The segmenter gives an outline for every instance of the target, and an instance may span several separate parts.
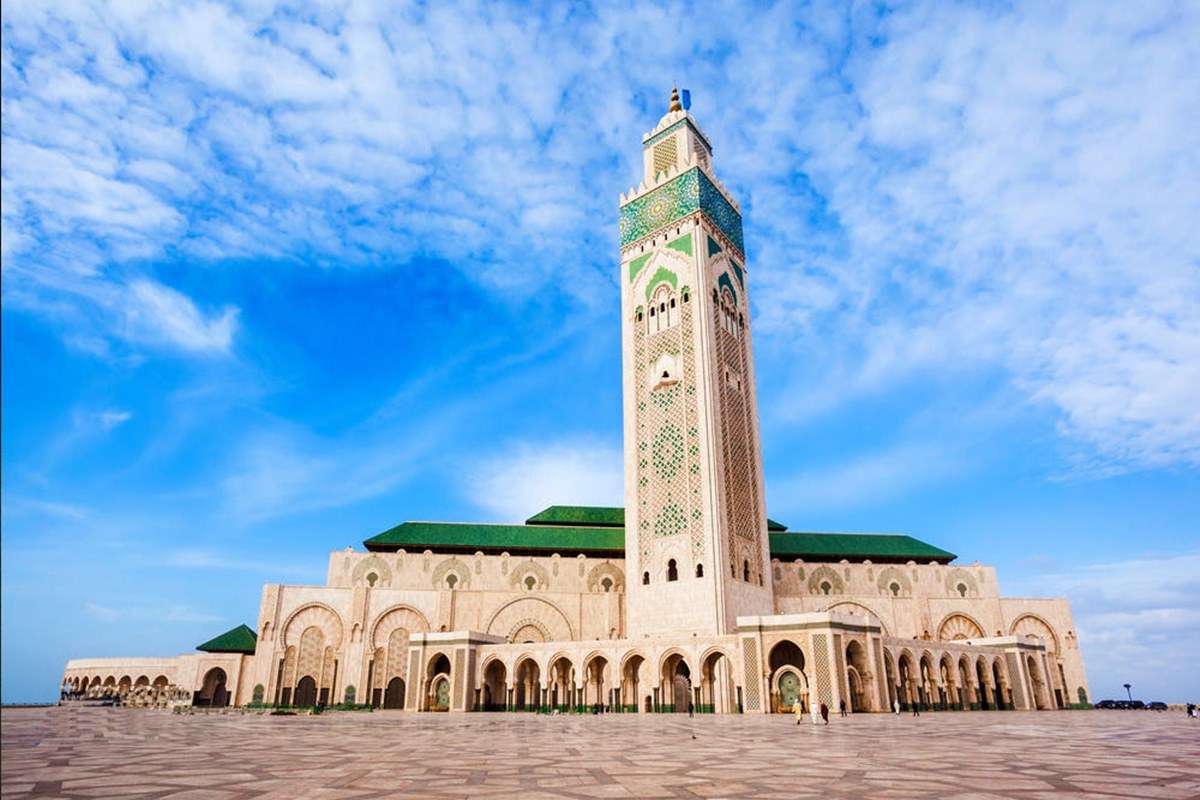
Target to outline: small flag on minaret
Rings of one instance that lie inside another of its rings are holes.
[[[687,111],[690,107],[691,102],[690,97],[690,91],[685,89],[680,91],[680,97],[682,108]]]

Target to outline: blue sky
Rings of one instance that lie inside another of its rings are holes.
[[[621,503],[616,198],[640,176],[639,137],[659,119],[672,81],[692,89],[694,112],[715,144],[715,169],[744,205],[770,515],[799,530],[903,531],[996,567],[1006,595],[1067,595],[1073,604],[1094,696],[1118,696],[1126,680],[1146,699],[1196,699],[1200,641],[1200,191],[1200,14],[1186,3],[968,3],[574,6],[545,14],[500,4],[167,4],[3,3],[3,701],[50,699],[67,657],[178,653],[254,615],[262,582],[322,582],[327,555],[405,519],[518,520],[550,502]]]

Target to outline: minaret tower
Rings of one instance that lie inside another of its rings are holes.
[[[733,632],[736,616],[774,614],[748,304],[748,281],[739,205],[713,174],[710,141],[673,92],[668,112],[642,140],[644,169],[640,185],[621,197],[620,223],[626,520],[627,628],[631,638],[680,633],[718,634]]]

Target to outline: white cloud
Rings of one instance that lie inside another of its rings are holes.
[[[122,410],[108,409],[97,413],[97,420],[101,429],[105,431],[109,431],[123,424],[133,417],[132,412]]]
[[[470,465],[467,469],[469,482],[463,489],[470,502],[498,521],[521,521],[551,504],[571,505],[623,506],[623,461],[620,449],[589,436],[550,443],[527,442],[510,445],[500,453]]]
[[[135,607],[115,608],[91,602],[84,602],[84,612],[103,623],[154,622],[200,623],[220,622],[223,618],[217,615],[197,610],[185,605],[173,605],[165,608]]]
[[[876,452],[860,455],[840,463],[809,468],[799,473],[783,476],[768,486],[768,502],[773,514],[798,513],[829,509],[841,509],[863,504],[881,502],[944,480],[949,476],[961,474],[964,464],[961,458],[939,447],[928,445],[905,444]]]
[[[1093,694],[1096,699],[1121,695],[1121,683],[1133,682],[1137,697],[1178,701],[1195,697],[1200,688],[1193,665],[1200,660],[1200,639],[1193,634],[1200,621],[1200,551],[1173,556],[1149,557],[1120,562],[1084,565],[1026,579],[1013,585],[1017,594],[1066,596],[1070,600]]]
[[[166,286],[109,274],[113,264],[166,257],[198,261],[264,258],[320,264],[396,264],[418,255],[441,257],[493,291],[519,299],[549,283],[591,307],[610,302],[615,195],[638,174],[636,140],[653,122],[666,85],[676,75],[696,88],[696,113],[718,143],[717,168],[745,201],[761,357],[805,402],[787,412],[794,417],[839,408],[847,395],[886,392],[913,371],[953,372],[981,364],[1003,369],[1025,396],[1056,413],[1077,474],[1200,464],[1200,416],[1191,397],[1200,381],[1200,231],[1199,94],[1190,44],[1200,35],[1200,12],[1168,3],[986,6],[915,2],[879,14],[870,6],[697,11],[724,21],[666,38],[656,33],[679,13],[670,7],[576,8],[537,15],[520,6],[328,6],[297,14],[262,3],[228,8],[201,3],[13,5],[5,13],[3,227],[6,301],[55,317],[76,345],[104,355],[111,340],[190,353],[228,353],[237,328],[237,309],[204,310]]]

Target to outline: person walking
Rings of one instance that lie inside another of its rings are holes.
[[[893,704],[893,713],[898,716],[900,712],[900,705],[898,699],[894,699]]]
[[[847,717],[847,708],[846,703],[844,699],[841,699],[839,705],[840,717]]]
[[[694,707],[693,703],[691,699],[689,699],[687,709],[688,707],[688,712],[689,718],[694,718]]]
[[[912,717],[920,717],[920,706],[919,702],[912,702]]]
[[[819,723],[820,716],[819,715],[819,709],[817,704],[810,704],[809,709],[811,722],[815,725]]]
[[[797,725],[801,725],[803,714],[803,707],[799,698],[797,696],[792,706],[792,711]]]
[[[827,726],[829,721],[829,709],[826,704],[822,703],[820,706],[820,715],[823,720],[825,725]]]

